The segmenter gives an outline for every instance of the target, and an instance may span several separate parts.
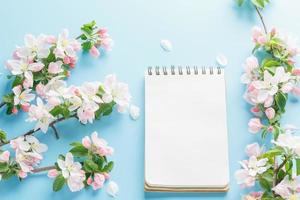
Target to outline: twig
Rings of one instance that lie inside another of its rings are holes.
[[[49,166],[45,167],[37,168],[31,171],[34,173],[37,173],[52,170],[50,169],[54,169],[57,167],[53,166]]]
[[[5,102],[1,102],[0,104],[0,108],[1,108],[5,105],[7,104]]]
[[[267,28],[262,15],[258,7],[256,6],[254,6],[256,10],[256,11],[258,14],[262,23],[264,30],[265,33],[267,34],[268,33]]]
[[[55,136],[57,140],[59,139],[59,135],[57,130],[55,126],[53,125],[50,127],[53,129]]]
[[[41,130],[40,129],[39,127],[38,129],[34,130],[36,129],[32,129],[25,133],[21,135],[6,141],[5,143],[1,143],[0,146],[0,147],[5,145],[9,143],[10,143],[10,141],[15,139],[21,136],[24,136],[31,135]],[[76,116],[76,114],[71,115],[70,117],[66,118],[62,117],[55,120],[49,124],[50,127],[54,126],[57,123],[65,120],[68,119],[72,118]]]
[[[283,162],[278,166],[279,167],[275,169],[274,172],[274,177],[275,183],[274,181],[275,185],[273,186],[276,186],[277,185],[279,181],[277,177],[279,172],[282,167],[284,167],[288,160],[288,158],[286,155],[285,158]]]

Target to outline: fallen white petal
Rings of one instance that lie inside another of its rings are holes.
[[[172,51],[173,47],[172,48],[172,43],[168,40],[161,40],[160,45],[163,50],[168,52]]]
[[[108,190],[106,190],[109,195],[115,198],[116,197],[119,190],[119,187],[116,182],[112,181],[111,180],[108,184],[107,189]]]
[[[129,111],[130,115],[133,120],[137,120],[139,118],[140,114],[140,108],[134,105],[131,105]]]
[[[217,63],[222,66],[225,67],[228,63],[228,61],[225,55],[221,54],[219,54],[216,58]]]

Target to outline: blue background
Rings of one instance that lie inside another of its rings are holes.
[[[208,1],[190,0],[151,0],[146,1],[136,0],[109,1],[101,0],[72,1],[68,0],[62,1],[58,0],[44,1],[30,0],[24,1],[10,0],[1,2],[0,22],[1,26],[0,37],[0,64],[11,58],[15,46],[23,44],[23,36],[27,33],[37,34],[42,33],[57,35],[63,28],[68,28],[72,36],[79,34],[79,28],[82,24],[95,19],[99,25],[107,27],[115,43],[112,52],[105,53],[98,59],[94,59],[88,55],[80,55],[79,63],[68,80],[68,84],[80,84],[86,81],[102,81],[106,74],[116,73],[121,80],[129,84],[134,103],[140,106],[142,111],[139,121],[132,121],[128,115],[121,115],[115,112],[110,116],[94,123],[84,126],[74,121],[65,122],[57,125],[62,137],[59,141],[55,140],[51,130],[46,134],[38,133],[39,139],[50,147],[42,166],[48,165],[55,161],[59,153],[64,153],[68,151],[70,142],[78,140],[96,130],[115,148],[115,154],[112,158],[116,164],[112,174],[112,179],[118,183],[121,189],[117,198],[121,200],[164,199],[202,199],[211,200],[224,199],[231,200],[240,198],[243,191],[237,186],[233,177],[234,171],[239,168],[237,161],[244,158],[244,146],[260,137],[251,135],[247,131],[247,123],[250,116],[247,105],[242,97],[244,89],[239,78],[242,71],[241,65],[251,51],[250,30],[253,25],[261,25],[259,20],[253,8],[248,4],[239,9],[233,0],[212,0]],[[215,58],[218,53],[222,53],[226,55],[229,61],[227,68],[228,120],[230,167],[231,175],[230,192],[222,194],[178,194],[144,193],[143,187],[144,151],[144,69],[150,65],[215,65]],[[75,193],[70,193],[67,187],[57,193],[52,192],[52,181],[42,174],[33,175],[26,179],[20,184],[16,178],[0,183],[0,198],[5,200],[20,199],[41,200],[78,199],[111,199],[104,190],[96,192],[90,189]],[[292,32],[296,35],[300,35],[299,10],[300,2],[296,0],[275,1],[263,11],[268,28],[274,25],[288,32]],[[22,113],[16,117],[4,115],[3,108],[0,112],[0,127],[7,131],[10,138],[31,129],[35,124],[25,123],[26,114]],[[283,120],[300,126],[299,115],[300,107],[295,99],[287,107],[288,113]],[[0,96],[4,95],[8,90],[10,82],[6,78],[7,71],[1,66],[0,72],[5,73],[0,76]],[[161,39],[169,39],[173,44],[173,51],[169,53],[164,52],[159,45]]]

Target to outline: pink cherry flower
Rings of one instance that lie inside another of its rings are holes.
[[[39,83],[36,87],[36,91],[39,96],[43,98],[46,97],[45,88],[45,86],[41,83]]]
[[[70,64],[71,62],[70,57],[66,56],[65,56],[63,60],[64,64]]]
[[[259,118],[254,118],[250,119],[250,120],[248,124],[249,129],[248,127],[248,129],[250,133],[256,133],[260,131],[263,126],[261,123]]]
[[[100,56],[100,53],[98,49],[94,46],[92,46],[92,47],[89,51],[89,52],[92,56],[96,58]]]
[[[58,176],[58,171],[56,169],[52,169],[48,171],[48,177],[50,178],[54,178]]]
[[[252,28],[252,41],[261,45],[265,44],[267,42],[267,38],[266,35],[260,27],[255,26],[255,27]]]
[[[249,194],[242,197],[242,200],[261,200],[263,193],[264,192],[253,192],[249,193]]]
[[[271,107],[267,108],[265,111],[265,115],[266,113],[267,118],[271,120],[272,119],[275,117],[275,110]]]
[[[89,149],[93,151],[93,152],[98,154],[101,156],[107,156],[112,155],[114,150],[113,149],[112,147],[108,146],[107,142],[103,139],[99,137],[97,132],[93,132],[91,136],[91,140],[89,136],[85,136],[82,140],[82,143],[84,147]]]
[[[51,62],[48,67],[48,72],[51,74],[57,74],[61,72],[63,72],[62,65],[63,64],[62,61],[57,61],[55,62]]]
[[[105,179],[104,175],[103,175],[99,173],[95,173],[94,178],[94,180],[91,185],[93,186],[91,187],[95,190],[101,189],[103,187],[105,180]]]
[[[258,143],[255,143],[247,145],[245,150],[247,155],[250,157],[252,156],[259,157],[263,152],[263,148],[259,146],[259,144]]]

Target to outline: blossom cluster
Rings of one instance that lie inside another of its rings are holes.
[[[91,140],[87,135],[82,139],[82,143],[72,143],[73,148],[64,156],[60,156],[55,164],[55,168],[48,172],[48,176],[51,178],[55,178],[53,185],[53,190],[56,191],[60,190],[63,186],[66,183],[71,191],[74,192],[82,190],[85,187],[91,186],[95,190],[103,188],[105,181],[110,178],[109,172],[113,169],[113,161],[108,162],[106,157],[113,154],[113,148],[109,146],[104,139],[99,137],[97,132],[93,132],[91,135]],[[75,161],[75,157],[78,161]]]
[[[279,35],[274,28],[270,34],[264,34],[261,29],[254,27],[252,35],[252,39],[256,46],[255,51],[260,49],[269,53],[270,55],[265,57],[259,65],[259,61],[256,56],[251,56],[246,59],[244,66],[245,71],[241,77],[241,82],[247,85],[244,97],[248,103],[254,106],[250,110],[256,117],[251,119],[249,122],[249,131],[252,133],[257,133],[262,129],[264,137],[268,132],[275,133],[276,138],[280,132],[279,121],[280,117],[285,111],[285,107],[289,93],[295,95],[300,95],[300,89],[299,85],[300,75],[300,69],[294,67],[293,57],[297,55],[299,51],[296,46],[276,35]],[[268,120],[267,124],[263,125],[260,119],[264,115]],[[277,45],[273,45],[275,40]],[[284,54],[284,56],[279,56],[279,54]],[[278,52],[275,56],[274,52]]]
[[[4,101],[7,105],[7,110],[8,114],[12,113],[16,114],[20,108],[27,112],[30,106],[30,102],[34,99],[35,95],[33,92],[38,84],[41,83],[45,84],[54,77],[60,76],[58,77],[64,78],[70,75],[69,70],[75,67],[78,58],[76,54],[81,48],[80,44],[76,39],[69,38],[69,34],[67,29],[64,29],[63,32],[56,37],[52,35],[45,35],[43,34],[36,36],[29,34],[24,36],[24,46],[17,47],[13,55],[13,59],[6,61],[6,67],[10,72],[11,74],[9,78],[14,78],[12,91],[14,92],[4,97]]]
[[[240,162],[241,169],[236,171],[235,176],[238,184],[243,188],[250,188],[256,186],[256,182],[260,185],[261,191],[251,192],[241,198],[244,200],[254,200],[269,199],[288,200],[300,198],[300,136],[296,136],[297,128],[291,125],[282,128],[280,120],[285,111],[286,105],[289,95],[300,95],[300,88],[299,84],[300,76],[300,69],[295,67],[295,57],[300,53],[294,38],[280,33],[274,27],[270,33],[266,33],[261,29],[255,26],[252,31],[252,40],[256,46],[253,50],[253,55],[247,58],[244,64],[244,72],[241,77],[241,82],[246,85],[246,89],[244,97],[247,102],[252,105],[250,110],[254,116],[248,123],[248,131],[253,134],[260,133],[264,140],[267,134],[271,134],[273,139],[267,149],[262,147],[257,143],[250,144],[246,148],[246,152],[248,159]],[[259,51],[261,56],[256,56]]]
[[[43,153],[47,151],[48,147],[44,144],[39,142],[39,140],[33,136],[27,135],[26,137],[22,136],[10,142],[11,147],[15,152],[15,158],[10,158],[10,151],[7,150],[2,152],[0,155],[0,178],[7,179],[15,175],[22,179],[27,177],[28,173],[33,173],[33,171],[40,163],[43,158]]]
[[[40,129],[45,133],[48,130],[49,126],[52,122],[60,117],[67,118],[74,116],[83,124],[89,123],[93,123],[94,119],[99,118],[102,116],[109,115],[112,111],[114,106],[116,105],[119,112],[125,112],[130,105],[131,95],[130,96],[128,85],[118,81],[115,75],[107,75],[103,83],[97,82],[87,82],[80,86],[71,86],[67,87],[65,82],[58,77],[56,77],[51,80],[45,85],[40,83],[37,87],[37,93],[41,96],[37,98],[37,105],[31,105],[28,113],[29,117],[26,121],[32,121],[36,122],[35,130]]]
[[[70,70],[74,68],[78,59],[77,53],[82,49],[84,51],[89,51],[92,56],[98,57],[100,54],[98,47],[102,47],[106,50],[110,50],[113,43],[106,28],[102,28],[98,29],[94,20],[90,23],[84,24],[81,28],[82,34],[76,39],[69,37],[69,33],[67,29],[64,29],[58,36],[41,34],[37,36],[30,34],[25,35],[24,40],[24,45],[16,48],[11,59],[6,61],[6,67],[10,72],[8,78],[13,79],[12,86],[12,92],[4,96],[3,103],[1,107],[5,104],[7,108],[7,114],[17,114],[20,109],[26,112],[28,112],[31,103],[30,102],[35,99],[35,92],[41,84],[46,85],[51,79],[59,77],[61,80],[70,76]]]

